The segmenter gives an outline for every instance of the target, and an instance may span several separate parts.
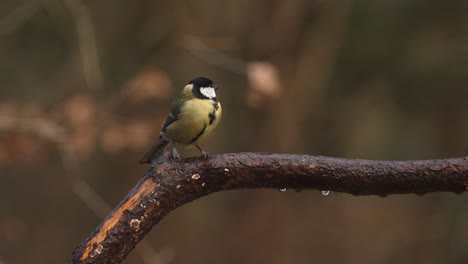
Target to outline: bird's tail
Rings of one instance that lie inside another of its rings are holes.
[[[169,141],[164,139],[165,138],[161,138],[147,151],[146,152],[139,161],[140,164],[151,163],[154,158],[161,155],[163,152],[166,146],[170,143]]]

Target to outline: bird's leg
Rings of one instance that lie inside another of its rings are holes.
[[[181,157],[177,150],[175,146],[175,142],[173,142],[172,145],[173,145],[172,152],[172,157],[175,159],[181,159]]]
[[[208,159],[209,154],[202,149],[201,148],[198,144],[195,144],[195,145],[201,153],[202,157],[206,159],[207,157]]]

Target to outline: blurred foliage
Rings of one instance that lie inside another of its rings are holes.
[[[280,0],[238,1],[115,1],[51,0],[23,1],[3,0],[0,6],[0,263],[64,263],[74,249],[138,180],[146,168],[137,164],[139,157],[156,138],[172,99],[182,86],[196,75],[209,77],[222,87],[218,94],[224,107],[224,117],[218,130],[203,144],[210,153],[249,151],[300,153],[371,159],[425,159],[464,156],[468,151],[468,2],[462,0],[446,1],[357,0],[333,1]],[[177,210],[166,218],[124,263],[464,263],[468,261],[468,247],[464,240],[468,234],[467,196],[440,193],[423,196],[357,197],[333,192],[327,197],[312,191],[282,193],[269,190],[240,190],[211,195]]]

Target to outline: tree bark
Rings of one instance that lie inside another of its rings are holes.
[[[120,263],[144,236],[164,217],[171,211],[184,204],[211,193],[226,190],[252,188],[294,189],[298,191],[305,189],[330,190],[336,192],[344,192],[356,195],[374,195],[385,196],[391,194],[415,193],[420,195],[432,192],[453,192],[458,194],[466,191],[468,186],[468,157],[450,159],[415,161],[381,161],[357,160],[301,155],[245,153],[214,155],[207,159],[191,158],[180,160],[170,160],[166,155],[155,161],[139,182],[110,214],[73,253],[70,263]]]

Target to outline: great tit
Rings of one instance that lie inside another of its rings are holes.
[[[195,145],[205,159],[209,155],[196,143],[201,139],[210,133],[216,127],[220,120],[222,113],[221,104],[217,101],[216,92],[217,88],[209,78],[199,77],[192,80],[184,87],[182,91],[172,104],[171,111],[167,118],[162,125],[159,139],[143,156],[139,161],[141,163],[151,163],[151,161],[162,153],[168,144],[172,143],[172,157],[180,160],[180,156],[176,148],[176,144],[189,145]]]

